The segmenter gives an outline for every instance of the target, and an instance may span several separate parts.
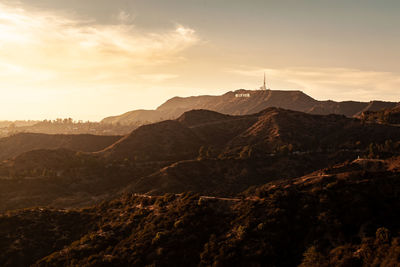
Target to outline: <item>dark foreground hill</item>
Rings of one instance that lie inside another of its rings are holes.
[[[400,262],[400,200],[400,158],[385,160],[358,160],[329,168],[295,179],[275,181],[252,189],[236,198],[216,198],[187,193],[178,195],[150,196],[129,194],[90,208],[68,211],[43,208],[9,212],[0,216],[0,265],[7,266],[99,266],[299,266],[398,266]]]
[[[63,148],[77,151],[92,152],[98,151],[114,143],[122,137],[120,136],[109,136],[83,135],[53,135],[33,133],[20,133],[9,137],[1,138],[0,141],[0,161],[2,160],[9,159],[26,152],[38,149],[56,149]]]
[[[195,109],[207,109],[225,114],[238,115],[245,115],[259,112],[269,107],[275,107],[308,113],[325,115],[332,114],[338,114],[350,117],[357,115],[367,111],[378,111],[385,108],[393,108],[397,103],[392,102],[374,101],[368,102],[346,101],[342,102],[328,101],[318,101],[300,91],[260,90],[246,90],[242,89],[216,96],[209,96],[175,97],[170,99],[164,103],[155,110],[134,110],[118,116],[109,117],[102,120],[103,123],[112,124],[123,124],[127,125],[134,124],[146,124],[160,121],[168,119],[175,119],[187,111]]]
[[[177,121],[168,120],[161,122],[142,126],[135,130],[130,134],[120,140],[101,152],[102,156],[114,160],[126,159],[132,161],[150,161],[177,160],[190,158],[194,158],[197,154],[198,150],[202,143],[200,138],[192,131]]]

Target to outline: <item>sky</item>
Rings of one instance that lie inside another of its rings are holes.
[[[400,101],[400,0],[291,0],[83,0],[0,0],[0,120],[32,119],[36,120],[72,117],[77,120],[87,120],[96,121],[108,116],[120,114],[135,109],[154,109],[168,99],[175,96],[216,95],[241,88],[252,89],[261,87],[264,71],[267,77],[267,85],[274,90],[301,90],[318,100]]]

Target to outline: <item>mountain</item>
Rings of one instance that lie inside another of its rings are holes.
[[[184,113],[177,121],[187,127],[185,132],[192,131],[186,135],[199,142],[193,149],[192,156],[167,166],[152,174],[133,181],[126,190],[137,192],[154,194],[173,193],[180,193],[188,191],[200,192],[212,195],[233,195],[252,186],[261,184],[275,179],[301,176],[308,172],[361,156],[368,157],[372,153],[378,153],[390,155],[400,147],[400,128],[377,124],[364,124],[360,120],[349,118],[339,115],[312,115],[299,112],[274,108],[269,108],[256,114],[241,116],[232,116],[204,110],[195,110]],[[151,150],[165,151],[156,144]],[[193,156],[200,145],[197,159]],[[123,147],[128,149],[129,145],[124,143]],[[192,137],[196,134],[200,139]],[[152,136],[149,132],[145,136]]]
[[[3,160],[12,158],[25,152],[38,149],[54,149],[63,148],[78,151],[89,152],[93,152],[101,150],[114,143],[122,137],[120,136],[111,136],[81,135],[53,135],[33,133],[21,133],[0,139],[0,161]]]
[[[400,205],[398,199],[400,192],[400,157],[385,160],[365,159],[344,163],[293,179],[282,179],[251,189],[237,197],[229,198],[202,196],[191,193],[154,196],[127,194],[88,208],[69,210],[60,210],[48,208],[37,208],[14,211],[0,215],[0,234],[3,238],[0,244],[0,265],[5,266],[151,266],[265,266],[399,266],[400,238]]]
[[[121,192],[129,190],[133,192],[157,194],[192,191],[215,196],[232,196],[246,189],[279,179],[296,177],[349,160],[357,158],[385,158],[399,154],[400,142],[400,127],[373,123],[365,123],[361,120],[340,115],[315,115],[276,108],[269,108],[251,115],[228,115],[206,110],[195,110],[186,112],[177,119],[141,126],[109,146],[99,151],[86,153],[65,149],[48,150],[42,149],[25,152],[10,160],[0,163],[0,210],[45,205],[56,207],[73,207],[96,203],[101,200],[110,198]]]
[[[170,99],[164,103],[155,110],[137,110],[129,112],[119,116],[108,117],[102,120],[103,123],[112,124],[140,124],[151,123],[167,119],[175,119],[187,111],[195,109],[205,109],[225,114],[236,115],[245,115],[259,112],[269,107],[275,107],[308,113],[325,115],[332,114],[338,114],[350,117],[357,115],[364,111],[377,111],[384,108],[393,108],[398,103],[390,102],[376,101],[366,102],[346,101],[342,102],[328,101],[318,101],[300,91],[260,90],[249,90],[241,89],[232,92],[228,92],[222,95],[216,96],[204,95],[206,96],[176,97]]]

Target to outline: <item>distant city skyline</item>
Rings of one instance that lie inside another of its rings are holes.
[[[0,0],[0,120],[36,120],[62,118],[97,121],[105,117],[119,114],[136,109],[153,109],[172,97],[210,94],[215,95],[242,88],[249,89],[261,88],[265,72],[268,86],[274,90],[301,90],[315,99],[341,101],[346,100],[367,101],[371,100],[400,101],[400,35],[397,31],[400,27],[400,1],[348,0],[327,1],[293,0],[274,1],[262,0],[243,1],[235,0],[75,0]]]

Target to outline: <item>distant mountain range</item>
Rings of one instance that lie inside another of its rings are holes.
[[[103,123],[122,124],[126,125],[152,123],[168,119],[175,119],[187,111],[195,109],[205,109],[225,114],[236,115],[244,115],[256,113],[269,107],[276,107],[313,114],[327,115],[330,114],[338,114],[350,117],[356,116],[366,111],[378,111],[382,109],[395,107],[398,103],[394,102],[373,101],[367,102],[347,101],[341,102],[329,101],[320,101],[313,98],[300,91],[262,90],[249,90],[241,89],[232,92],[228,92],[222,95],[217,96],[203,95],[205,96],[175,97],[170,99],[160,106],[155,110],[134,110],[118,116],[108,117],[102,120]]]

